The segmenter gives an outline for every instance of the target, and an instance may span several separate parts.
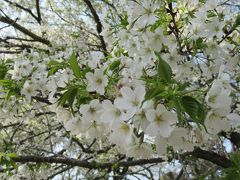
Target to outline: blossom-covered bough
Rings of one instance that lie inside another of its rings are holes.
[[[0,179],[50,179],[54,178],[125,179],[129,178],[148,179],[168,178],[173,179],[212,178],[240,178],[239,170],[240,164],[239,150],[240,146],[240,105],[239,101],[240,89],[240,18],[238,1],[230,0],[185,0],[181,1],[169,0],[133,0],[113,1],[101,0],[96,1],[88,0],[45,0],[41,1],[3,0],[0,4],[0,162]]]

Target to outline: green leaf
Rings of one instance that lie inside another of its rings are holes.
[[[217,16],[217,13],[214,11],[209,11],[207,15],[208,18],[215,17]]]
[[[152,89],[148,89],[145,95],[145,99],[144,99],[143,103],[146,101],[156,97],[157,96],[162,92],[162,90],[158,88],[150,88]]]
[[[128,18],[127,14],[126,13],[122,19],[121,18],[120,26],[124,28],[125,28],[129,25]]]
[[[205,114],[203,107],[204,106],[200,103],[194,98],[190,96],[183,96],[182,99],[182,105],[185,111],[194,121],[198,123],[203,124],[203,122]]]
[[[60,62],[53,60],[52,60],[46,65],[50,68],[48,72],[48,77],[54,74],[60,69],[63,69],[68,65],[64,62]]]
[[[181,124],[184,124],[184,118],[182,112],[182,106],[179,98],[175,97],[174,102],[174,103],[176,110],[178,119]]]
[[[49,67],[55,66],[60,64],[60,62],[53,60],[52,60],[46,65]]]
[[[60,69],[62,68],[59,66],[55,66],[51,68],[48,72],[48,77],[54,74]]]
[[[190,86],[190,83],[189,82],[186,82],[182,83],[178,83],[178,91],[185,91],[188,86]]]
[[[17,82],[13,80],[9,80],[5,79],[4,80],[0,80],[0,84],[4,89],[6,93],[5,99],[8,100],[11,96],[15,95],[16,96],[20,95],[21,88],[23,84],[23,82]]]
[[[172,74],[172,70],[168,63],[162,59],[159,53],[156,53],[156,54],[158,58],[158,65],[157,69],[158,73],[158,77],[159,77],[163,80],[167,82],[170,82],[172,78],[173,72]]]
[[[12,86],[11,85],[13,82],[10,80],[4,79],[6,80],[0,80],[0,82],[1,86],[6,87]]]
[[[119,67],[120,63],[121,63],[120,60],[116,60],[118,61],[114,61],[114,62],[110,64],[109,69],[110,70],[112,71]]]
[[[198,49],[203,49],[207,48],[207,44],[204,42],[202,38],[198,38],[195,42],[194,40],[193,48],[197,50]]]
[[[240,169],[240,158],[238,154],[237,153],[233,153],[231,156],[231,160],[233,164],[233,166],[234,166]]]
[[[59,105],[66,105],[70,107],[72,111],[72,109],[73,103],[78,93],[79,87],[80,86],[74,86],[70,87],[67,91],[66,90],[63,94],[59,99],[58,102]]]
[[[235,22],[238,27],[240,24],[240,14],[238,14],[238,15]]]
[[[78,64],[77,58],[76,57],[74,53],[73,52],[70,58],[70,61],[69,61],[71,69],[72,69],[74,74],[77,78],[81,78],[81,70]]]
[[[6,66],[0,64],[0,79],[4,79],[6,75],[7,71],[8,71]]]
[[[7,93],[6,97],[4,98],[7,100],[9,100],[11,96],[15,95],[14,91],[13,90],[9,90]]]
[[[240,26],[240,14],[238,14],[236,18],[236,20],[233,26],[233,29],[238,28],[236,27]]]
[[[225,174],[224,180],[225,179],[227,180],[240,179],[240,157],[238,153],[236,152],[234,152],[231,156],[231,167],[228,168],[224,170]]]
[[[85,66],[87,67],[83,67],[85,68],[81,70],[83,71],[80,73],[82,73],[82,77],[86,77],[85,76],[88,72],[92,72],[92,70],[89,66]]]
[[[6,156],[8,156],[10,158],[17,158],[19,156],[15,153],[7,153]]]

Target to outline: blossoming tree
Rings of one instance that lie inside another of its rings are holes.
[[[240,102],[240,27],[239,2],[232,0],[114,0],[1,0],[0,5],[0,152],[0,179],[50,179],[55,178],[86,179],[158,179],[229,178],[240,178],[240,158],[239,154],[240,142]]]

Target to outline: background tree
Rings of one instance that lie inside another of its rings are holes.
[[[240,158],[239,153],[240,140],[239,127],[240,123],[239,88],[240,37],[239,32],[240,19],[239,12],[240,5],[238,1],[228,0],[191,1],[159,0],[143,1],[127,0],[123,1],[93,0],[1,0],[0,5],[0,120],[0,179],[59,179],[64,178],[75,179],[193,179],[216,178],[239,179]]]

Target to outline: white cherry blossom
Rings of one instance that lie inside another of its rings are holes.
[[[70,119],[64,124],[64,128],[65,127],[67,131],[72,131],[70,132],[74,135],[78,135],[80,133],[84,132],[86,130],[85,127],[79,118],[75,117],[74,117]]]
[[[22,91],[21,89],[21,94],[25,96],[27,100],[31,101],[31,97],[34,96],[36,96],[38,94],[36,86],[32,83],[28,81],[27,80],[24,84]]]
[[[104,95],[105,91],[105,87],[106,87],[108,83],[108,79],[106,75],[104,75],[103,70],[99,69],[95,69],[94,73],[90,72],[89,71],[86,75],[87,83],[88,83],[87,85],[87,89],[89,92],[93,92],[95,91],[101,95]]]
[[[89,104],[85,104],[80,107],[80,113],[81,113],[83,117],[82,119],[84,123],[88,124],[92,122],[93,121],[99,121],[102,108],[99,102],[99,100],[96,99],[92,100]]]
[[[115,99],[114,104],[119,108],[123,110],[127,110],[127,111],[132,113],[133,114],[138,110],[136,109],[140,108],[141,104],[144,99],[145,93],[145,87],[141,85],[137,85],[133,91],[130,87],[123,87],[120,89],[121,97]]]
[[[156,109],[148,110],[148,112],[146,114],[147,119],[150,123],[146,129],[146,132],[151,136],[155,136],[159,134],[163,137],[167,137],[171,134],[175,127],[175,123],[177,122],[177,117],[176,113],[171,112],[166,109],[164,105],[160,104],[159,104]]]
[[[112,102],[108,100],[106,100],[102,102],[102,108],[103,108],[102,112],[100,116],[100,122],[108,123],[110,126],[114,126],[114,124],[118,124],[124,122],[124,120],[126,120],[130,118],[126,112],[125,112],[121,109],[119,109],[116,105],[112,104]]]
[[[156,136],[155,140],[157,152],[160,155],[165,156],[167,153],[167,145],[172,146],[175,151],[182,150],[192,151],[194,148],[194,144],[189,141],[189,132],[184,128],[175,128],[171,135],[169,137],[165,137],[159,136],[161,135]]]
[[[122,122],[124,123],[116,124],[116,125],[113,129],[110,135],[109,136],[109,141],[112,143],[118,145],[120,149],[125,150],[126,150],[127,146],[131,144],[132,142],[133,129],[132,128],[129,124]]]
[[[213,111],[210,111],[207,115],[205,120],[204,122],[208,132],[215,135],[222,131],[226,131],[227,132],[231,129],[231,125],[229,120],[226,118],[224,118],[220,116]]]

